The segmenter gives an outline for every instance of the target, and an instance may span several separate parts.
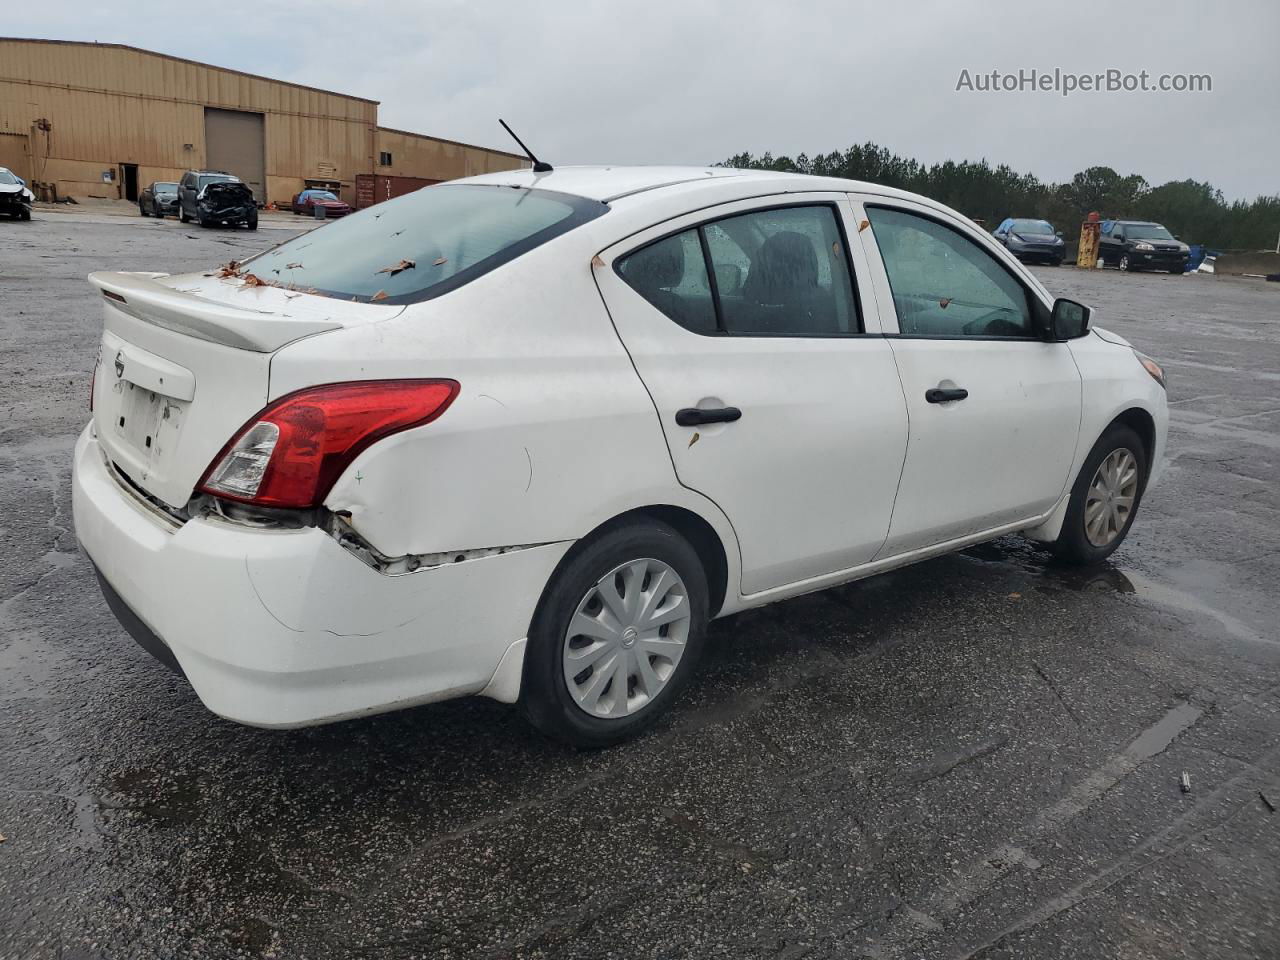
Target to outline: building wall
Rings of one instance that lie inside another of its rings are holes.
[[[440,180],[528,165],[523,158],[507,153],[376,126],[378,102],[278,81],[120,45],[0,38],[0,131],[28,136],[29,169],[18,172],[29,180],[56,184],[59,195],[124,196],[119,164],[137,164],[139,188],[155,180],[177,180],[185,170],[206,167],[205,107],[261,112],[264,116],[266,199],[284,204],[310,180],[340,181],[344,198],[355,203],[355,176],[372,173]],[[392,153],[393,164],[384,168],[377,163],[380,150]],[[48,132],[34,128],[33,121],[44,118],[52,124]],[[101,174],[113,169],[117,180],[104,184]]]
[[[38,131],[31,137],[31,178],[58,184],[59,192],[116,196],[122,185],[102,183],[101,172],[122,163],[137,163],[141,185],[156,179],[176,179],[183,171],[205,165],[204,110],[206,106],[263,113],[265,120],[267,191],[270,199],[288,199],[308,177],[331,177],[353,187],[355,175],[372,168],[376,102],[279,82],[121,46],[0,39],[0,130],[32,134],[31,122],[40,117],[52,121],[48,134]]]
[[[383,175],[417,177],[436,180],[446,180],[492,172],[514,169],[530,165],[522,156],[379,126],[376,132],[375,164],[372,173]],[[378,161],[382,152],[390,152],[393,164],[385,166]]]

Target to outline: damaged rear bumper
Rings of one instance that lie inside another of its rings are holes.
[[[75,446],[73,506],[77,536],[99,573],[111,608],[139,642],[162,661],[168,655],[209,709],[234,721],[261,727],[306,726],[494,689],[490,684],[505,654],[525,637],[539,593],[570,544],[548,544],[395,576],[385,576],[364,563],[321,529],[261,530],[210,517],[178,523],[159,516],[112,475],[89,427]]]

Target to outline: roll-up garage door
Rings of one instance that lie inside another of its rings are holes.
[[[208,169],[225,171],[242,179],[252,190],[259,203],[265,202],[265,152],[264,117],[261,113],[205,108],[206,161]]]

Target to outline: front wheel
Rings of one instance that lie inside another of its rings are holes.
[[[256,231],[258,227],[258,215],[255,210],[245,222],[247,229],[254,231]]]
[[[603,747],[629,738],[649,726],[676,699],[695,668],[705,635],[709,605],[706,575],[696,552],[674,529],[660,522],[631,522],[606,531],[582,545],[557,570],[541,598],[530,629],[520,702],[529,720],[545,734],[576,747]]]
[[[1113,424],[1096,443],[1082,466],[1073,486],[1062,529],[1054,545],[1055,552],[1066,561],[1083,565],[1101,562],[1117,549],[1125,538],[1139,507],[1148,472],[1147,454],[1143,443],[1134,430],[1122,424]]]
[[[1125,255],[1121,255],[1118,262],[1118,269],[1123,272],[1132,272],[1133,267],[1127,254]]]
[[[179,212],[179,219],[181,223],[185,224],[191,221],[187,214],[184,207],[180,207]]]

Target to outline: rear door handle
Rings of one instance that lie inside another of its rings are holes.
[[[682,408],[676,412],[675,420],[678,425],[684,427],[689,427],[722,422],[734,422],[741,418],[741,411],[738,407],[706,408]]]
[[[968,397],[968,391],[963,388],[933,388],[926,391],[925,397],[927,402],[932,403],[940,403],[963,400]]]

